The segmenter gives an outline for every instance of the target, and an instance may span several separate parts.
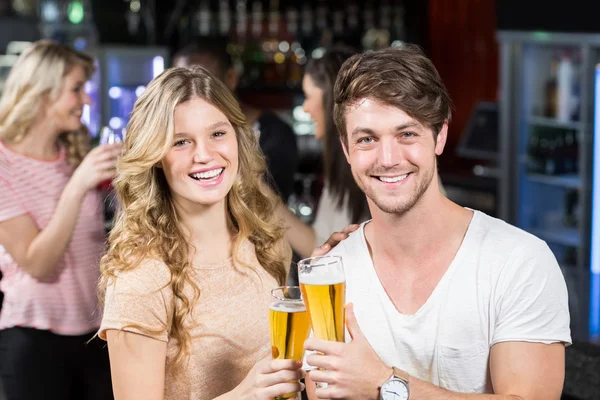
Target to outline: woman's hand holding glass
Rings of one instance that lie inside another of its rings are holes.
[[[68,184],[81,195],[85,195],[89,190],[97,188],[99,184],[106,181],[110,181],[115,177],[116,171],[116,166],[117,158],[120,153],[122,145],[120,142],[113,144],[109,144],[96,147],[89,152],[74,172]]]
[[[242,400],[270,400],[288,393],[296,393],[304,390],[304,384],[298,381],[305,377],[305,372],[301,369],[302,365],[302,361],[281,359],[273,359],[270,355],[256,364],[248,374],[244,380],[234,391],[234,398]]]
[[[125,129],[118,130],[114,130],[108,127],[103,127],[100,133],[100,138],[99,142],[100,146],[119,144],[124,141]],[[114,176],[109,179],[104,180],[99,182],[97,186],[100,191],[110,191],[112,188],[111,183]]]

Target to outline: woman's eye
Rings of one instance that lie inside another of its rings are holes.
[[[215,137],[221,137],[225,135],[227,133],[223,131],[217,131],[219,132],[214,132],[213,135]]]
[[[181,139],[183,140],[179,140],[174,143],[174,147],[178,147],[183,145],[187,143],[189,141],[186,139]]]

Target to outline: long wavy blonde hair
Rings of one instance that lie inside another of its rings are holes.
[[[55,100],[59,96],[64,84],[64,77],[76,66],[80,66],[84,69],[87,80],[93,75],[95,69],[93,58],[68,46],[47,40],[42,40],[34,43],[21,54],[12,68],[7,78],[0,101],[0,139],[9,142],[19,142],[28,134],[31,127],[38,116],[44,102]],[[82,160],[90,149],[90,139],[86,125],[82,124],[80,129],[62,133],[57,140],[65,146],[68,163],[76,167]]]
[[[243,265],[243,261],[237,257],[240,246],[246,239],[254,244],[257,258],[262,267],[282,285],[286,280],[286,264],[292,252],[284,238],[284,228],[275,215],[278,200],[272,192],[268,191],[263,179],[266,167],[255,133],[249,126],[236,100],[224,84],[200,66],[191,69],[177,68],[169,69],[153,80],[135,104],[127,130],[123,151],[117,166],[117,176],[113,183],[121,206],[109,238],[109,250],[101,261],[100,300],[104,299],[107,285],[121,272],[135,268],[146,258],[161,259],[170,270],[171,276],[169,286],[174,295],[174,302],[170,305],[173,317],[167,328],[170,336],[179,343],[178,352],[172,361],[177,367],[189,355],[191,339],[184,325],[200,295],[198,287],[192,279],[193,268],[190,262],[191,246],[172,200],[172,195],[162,169],[157,166],[172,146],[174,133],[174,113],[176,106],[194,98],[201,98],[215,106],[228,118],[235,130],[238,146],[239,167],[235,181],[226,198],[228,221],[235,234],[233,255],[236,262]],[[194,294],[191,299],[183,290],[191,286]]]

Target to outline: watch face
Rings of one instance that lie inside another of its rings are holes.
[[[381,400],[408,400],[409,396],[408,386],[402,381],[398,379],[391,379],[384,384],[381,388]]]

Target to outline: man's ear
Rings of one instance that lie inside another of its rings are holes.
[[[339,139],[341,145],[348,164],[350,164],[349,151],[348,153],[347,142],[346,144],[343,137],[342,139],[341,135]]]
[[[448,120],[445,120],[440,132],[439,131],[436,138],[435,149],[435,153],[438,157],[439,156],[443,153],[447,140],[448,128]]]

